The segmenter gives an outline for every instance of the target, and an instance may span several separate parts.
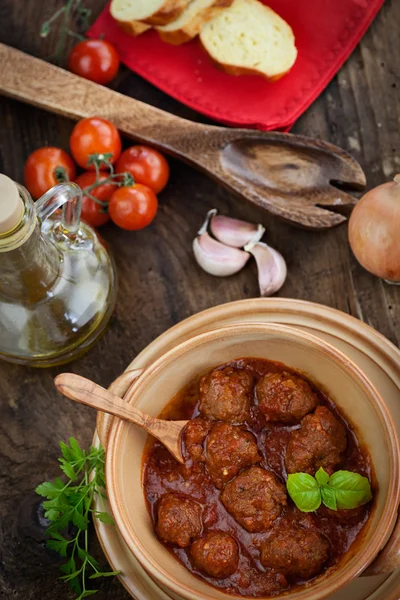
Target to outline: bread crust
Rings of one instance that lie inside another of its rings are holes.
[[[123,21],[113,17],[114,19],[123,30],[130,35],[135,37],[143,33],[151,28],[151,26],[145,24],[138,21]]]
[[[204,50],[205,50],[215,66],[226,73],[230,75],[236,76],[245,75],[255,75],[260,76],[270,82],[274,82],[278,80],[284,76],[290,71],[292,67],[291,67],[285,71],[275,75],[271,77],[269,77],[263,72],[256,69],[247,68],[234,65],[225,64],[215,60],[208,52],[203,45]]]
[[[271,16],[275,19],[276,17],[285,24],[286,30],[286,40],[290,46],[293,44],[294,58],[290,65],[289,63],[292,57],[285,63],[279,65],[283,70],[277,73],[273,73],[276,68],[269,69],[273,74],[267,74],[268,69],[263,69],[251,66],[251,60],[245,60],[250,66],[244,66],[240,64],[234,62],[225,63],[223,59],[228,60],[230,55],[225,52],[223,56],[219,57],[217,52],[213,52],[212,44],[207,43],[206,30],[201,29],[200,34],[200,42],[205,51],[211,59],[216,67],[230,75],[236,76],[245,75],[255,75],[260,76],[268,81],[273,82],[278,80],[287,74],[292,68],[295,63],[297,56],[297,50],[295,46],[295,40],[293,32],[289,24],[280,17],[271,8],[264,5],[257,0],[237,0],[238,9],[242,11],[249,10],[254,6],[257,11],[262,7],[266,9]],[[235,21],[235,26],[239,23],[238,27],[242,37],[245,33],[244,29],[240,30],[240,21]],[[236,4],[234,4],[233,11],[235,10]],[[222,25],[224,22],[224,18],[222,18]],[[220,31],[220,40],[222,35]],[[288,68],[284,67],[289,64]]]
[[[203,24],[216,16],[221,11],[225,8],[228,8],[233,2],[233,0],[216,0],[213,4],[205,8],[195,15],[193,17],[190,22],[189,22],[179,29],[172,31],[164,31],[156,28],[160,38],[165,42],[174,45],[180,45],[189,41],[198,35]]]
[[[188,0],[167,0],[164,4],[157,12],[150,16],[146,19],[141,20],[141,22],[151,26],[164,25],[170,23],[178,18],[186,7],[188,3]]]

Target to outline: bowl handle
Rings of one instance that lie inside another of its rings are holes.
[[[127,370],[111,384],[108,389],[116,395],[123,398],[130,387],[144,371],[144,369]],[[107,447],[110,429],[114,417],[98,410],[96,422],[96,428],[102,447],[106,449]]]
[[[389,540],[377,557],[362,574],[368,576],[373,575],[388,574],[400,568],[400,514],[399,514],[393,531]]]

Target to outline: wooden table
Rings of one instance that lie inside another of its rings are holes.
[[[216,279],[201,271],[192,257],[191,242],[207,210],[215,206],[221,213],[262,223],[267,227],[267,240],[285,256],[289,270],[288,279],[279,295],[309,300],[341,309],[370,324],[398,345],[400,336],[400,289],[386,284],[364,271],[355,261],[348,246],[346,226],[320,233],[297,230],[271,218],[255,207],[242,203],[201,174],[182,164],[171,160],[171,181],[161,196],[159,213],[153,225],[139,233],[123,232],[110,224],[101,233],[111,245],[117,261],[120,279],[120,291],[116,309],[107,333],[90,353],[70,366],[70,370],[93,379],[105,386],[121,373],[134,356],[158,335],[187,316],[220,303],[258,296],[257,281],[254,263],[229,279]],[[71,597],[64,583],[58,581],[58,558],[44,547],[44,525],[39,499],[33,491],[37,483],[57,476],[58,442],[74,434],[83,445],[89,444],[93,434],[95,415],[91,410],[62,399],[56,392],[52,380],[57,370],[36,370],[1,362],[0,479],[0,598],[6,600],[51,600]],[[400,73],[398,68],[400,51],[400,3],[396,0],[387,0],[379,15],[352,56],[331,84],[295,126],[294,131],[328,140],[343,147],[354,155],[366,170],[369,188],[389,179],[400,170]],[[23,165],[29,153],[44,144],[67,148],[72,122],[1,97],[0,171],[23,183]],[[44,41],[39,38],[40,24],[61,4],[60,0],[36,1],[2,0],[0,8],[0,40],[42,58],[50,55],[55,45],[55,34]],[[121,92],[185,117],[197,120],[203,119],[122,67],[114,87]],[[98,600],[121,600],[129,597],[117,581],[108,580],[101,584]],[[105,564],[98,543],[92,535],[93,553]],[[88,0],[84,3],[98,12],[104,3]]]

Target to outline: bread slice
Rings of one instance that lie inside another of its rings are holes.
[[[111,14],[124,28],[129,29],[129,24],[132,24],[132,31],[142,32],[136,23],[140,21],[143,26],[160,25],[164,25],[173,21],[179,17],[188,4],[190,0],[112,0],[110,10]]]
[[[233,0],[191,0],[188,6],[176,20],[166,25],[162,26],[156,27],[157,32],[162,40],[171,44],[177,45],[182,44],[190,40],[199,34],[202,25],[206,22],[214,17],[222,10],[232,4]]]
[[[257,0],[235,0],[231,6],[203,25],[200,32],[200,39],[204,47],[214,61],[228,73],[233,75],[248,74],[260,74],[271,80],[277,80],[288,72],[295,62],[297,55],[294,35],[290,26],[274,11]]]
[[[131,16],[132,11],[130,5],[130,3],[125,0],[112,0],[110,7],[110,15],[114,18],[124,31],[133,36],[137,36],[151,28],[151,26],[132,19]]]

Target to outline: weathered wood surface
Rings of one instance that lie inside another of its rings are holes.
[[[398,345],[400,336],[400,288],[386,285],[364,271],[355,261],[347,245],[346,226],[320,233],[297,230],[266,216],[260,209],[243,203],[198,172],[183,164],[171,160],[172,174],[170,184],[160,198],[160,210],[154,225],[134,235],[107,225],[102,233],[114,249],[120,276],[120,292],[116,310],[107,333],[89,354],[68,368],[105,386],[119,375],[137,352],[170,326],[193,313],[223,302],[257,296],[257,285],[254,263],[230,279],[215,279],[200,270],[194,261],[190,248],[193,237],[207,210],[215,206],[223,213],[266,224],[269,242],[283,253],[288,263],[289,277],[279,295],[310,300],[341,309],[369,323]],[[62,399],[55,390],[52,379],[60,368],[41,372],[0,362],[0,599],[47,600],[70,598],[66,585],[58,581],[57,558],[45,549],[43,528],[38,499],[32,490],[38,483],[57,474],[58,441],[74,434],[82,444],[90,444],[95,418],[93,411]],[[369,188],[400,172],[400,68],[400,3],[396,0],[386,0],[378,17],[338,76],[296,125],[294,132],[315,136],[339,145],[353,153],[367,173]],[[67,148],[72,122],[11,100],[0,98],[1,129],[0,146],[0,171],[22,182],[24,161],[30,152],[42,145],[55,145]],[[37,56],[47,57],[54,48],[54,37],[41,41],[38,33],[41,22],[61,4],[61,0],[0,0],[0,41]],[[127,70],[122,68],[114,87],[121,92],[181,116],[201,122],[206,120],[169,98]],[[116,580],[102,583],[98,599],[128,600],[128,595]],[[104,563],[101,552],[93,535],[93,552]],[[98,12],[104,3],[86,0]]]
[[[94,114],[112,121],[122,134],[139,142],[156,145],[158,149],[195,166],[227,188],[287,222],[310,229],[325,229],[342,223],[347,219],[341,212],[349,213],[355,202],[355,197],[345,192],[344,187],[349,190],[363,190],[365,186],[365,175],[357,162],[341,149],[326,142],[292,134],[228,128],[193,122],[163,111],[103,86],[98,85],[6,45],[0,44],[0,58],[7,66],[0,74],[0,92],[7,96],[62,115],[76,119],[89,117]],[[341,190],[332,185],[334,181],[341,182]]]

